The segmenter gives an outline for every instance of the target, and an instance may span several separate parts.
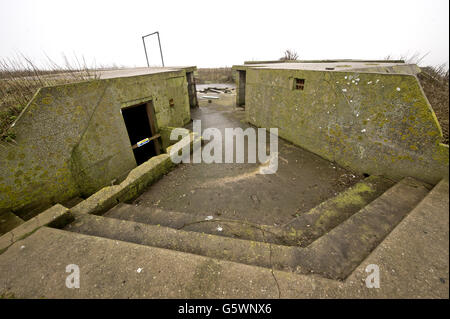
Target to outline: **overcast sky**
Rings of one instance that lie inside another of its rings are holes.
[[[56,60],[61,62],[61,55],[84,57],[90,63],[107,65],[146,66],[141,36],[154,31],[160,32],[166,66],[195,65],[202,67],[230,66],[248,60],[278,59],[286,48],[295,49],[302,59],[330,59],[343,58],[366,59],[381,59],[389,55],[396,57],[417,53],[424,54],[429,53],[423,64],[436,65],[449,62],[449,0],[379,0],[375,1],[353,0],[240,1],[182,1],[166,0],[162,1],[67,0],[0,0],[0,57],[7,58],[22,53],[40,62],[46,54]],[[155,38],[147,40],[151,65],[160,64],[159,50]]]

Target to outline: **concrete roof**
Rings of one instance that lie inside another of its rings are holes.
[[[104,70],[98,71],[99,79],[107,79],[124,77],[128,77],[144,75],[162,73],[167,72],[180,71],[184,69],[188,70],[190,69],[195,70],[196,66],[189,66],[185,67],[145,67],[129,68],[109,70]]]
[[[276,63],[246,64],[233,67],[239,69],[257,68],[274,69],[299,70],[328,71],[353,71],[376,72],[383,72],[386,68],[390,68],[393,72],[391,73],[419,73],[414,69],[418,67],[413,64],[407,64],[397,61],[390,62],[378,61],[348,61],[300,62],[282,62]],[[401,72],[396,72],[395,67],[400,67]]]

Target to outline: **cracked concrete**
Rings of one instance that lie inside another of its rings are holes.
[[[270,264],[270,268],[271,274],[276,284],[277,289],[278,293],[278,297],[280,300],[281,296],[281,292],[279,284],[276,276],[274,272],[274,268],[272,258],[273,254],[272,247],[272,243],[268,242],[269,246],[270,253],[269,260]],[[263,229],[261,229],[261,232],[263,237],[263,241],[267,243],[265,239],[265,233]]]

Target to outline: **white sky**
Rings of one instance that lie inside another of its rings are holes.
[[[141,36],[156,31],[160,32],[166,66],[185,65],[196,65],[200,67],[215,67],[242,64],[244,60],[278,59],[288,47],[296,50],[302,59],[330,59],[343,58],[366,59],[381,59],[389,55],[396,57],[417,53],[428,54],[423,65],[449,63],[449,0],[443,0],[354,0],[236,1],[198,1],[194,0],[176,1],[172,0],[150,1],[129,0],[125,1],[103,0],[0,0],[0,58],[7,58],[22,53],[36,61],[42,61],[46,54],[59,62],[63,53],[70,57],[83,55],[89,63],[108,65],[146,66]],[[160,61],[156,38],[147,42],[147,46],[150,51],[150,64],[157,65]]]

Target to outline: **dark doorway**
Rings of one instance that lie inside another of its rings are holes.
[[[246,78],[246,71],[239,70],[238,73],[239,78],[238,81],[239,85],[238,88],[237,105],[240,106],[245,106],[245,98]]]
[[[188,85],[188,89],[189,103],[191,108],[198,107],[198,102],[197,98],[196,85],[194,76],[194,72],[187,72],[186,75]]]
[[[152,157],[161,153],[160,133],[159,135],[155,120],[155,115],[153,105],[151,101],[149,102],[129,107],[122,109],[122,113],[127,130],[130,141],[137,164],[140,165]]]

